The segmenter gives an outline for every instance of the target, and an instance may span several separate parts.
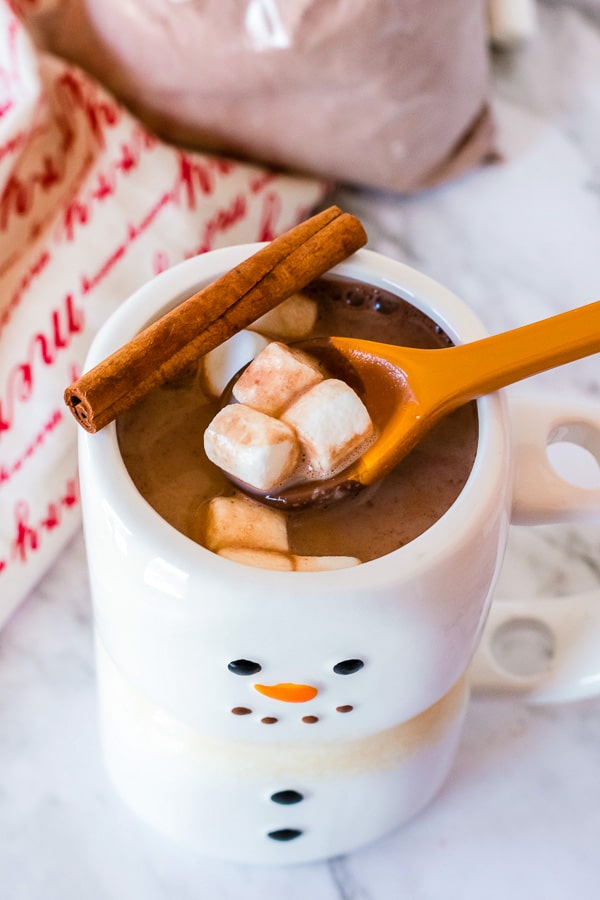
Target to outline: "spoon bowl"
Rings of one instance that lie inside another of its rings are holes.
[[[600,351],[600,300],[546,319],[470,343],[442,349],[416,349],[353,338],[329,337],[304,341],[298,346],[321,362],[332,374],[345,380],[358,392],[370,413],[377,431],[377,439],[355,462],[333,477],[320,481],[307,481],[264,494],[241,483],[239,487],[269,505],[291,509],[312,504],[334,502],[380,480],[406,456],[442,417],[469,401],[539,373]]]

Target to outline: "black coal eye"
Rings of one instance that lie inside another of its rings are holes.
[[[352,674],[360,670],[364,666],[364,662],[359,659],[349,659],[340,662],[333,666],[333,670],[336,674],[347,675]]]
[[[228,665],[229,671],[237,675],[247,676],[255,674],[261,671],[261,665],[252,661],[244,659],[240,659],[232,661]]]

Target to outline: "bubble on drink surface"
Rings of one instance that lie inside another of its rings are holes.
[[[373,309],[377,312],[383,315],[392,315],[397,309],[397,303],[387,298],[381,297],[374,301],[373,305]]]
[[[353,307],[362,307],[365,303],[365,292],[359,287],[353,287],[355,288],[350,288],[345,292],[344,301],[346,305]]]
[[[388,291],[383,290],[376,286],[341,278],[334,280],[325,278],[315,281],[304,290],[308,295],[318,302],[321,297],[326,298],[329,302],[333,301],[351,308],[365,308],[369,310],[382,311],[389,314],[398,310],[401,298],[397,298]]]

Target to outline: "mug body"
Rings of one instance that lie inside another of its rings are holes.
[[[288,573],[247,567],[216,555],[176,531],[153,510],[135,488],[120,456],[115,423],[95,435],[80,434],[80,465],[84,522],[94,608],[100,698],[107,765],[120,792],[138,813],[164,831],[210,855],[253,862],[300,862],[346,852],[374,839],[407,820],[430,799],[445,778],[455,750],[467,696],[465,672],[477,646],[504,550],[511,503],[510,441],[503,399],[497,394],[478,400],[479,443],[471,475],[455,503],[432,527],[404,547],[356,567],[334,571]],[[101,330],[86,362],[90,367],[121,346],[152,320],[260,248],[257,244],[206,253],[163,273],[132,296]],[[396,293],[435,320],[455,343],[484,337],[482,325],[454,294],[410,268],[364,249],[331,271]],[[257,690],[256,685],[310,685],[310,699],[288,704]],[[257,669],[241,675],[227,668],[235,660],[251,661]],[[362,666],[338,666],[350,660]]]

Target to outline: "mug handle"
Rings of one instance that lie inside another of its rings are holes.
[[[600,522],[600,487],[577,486],[563,479],[551,463],[548,454],[549,445],[563,443],[575,445],[589,452],[600,468],[600,404],[585,403],[578,399],[563,398],[559,401],[546,401],[541,399],[522,396],[513,398],[508,405],[515,464],[511,523],[516,524],[541,524],[579,522]]]
[[[565,597],[503,600],[493,603],[469,673],[474,692],[519,696],[528,703],[557,703],[587,698],[600,694],[600,586],[589,591]],[[546,401],[522,397],[510,400],[509,409],[515,453],[514,489],[511,521],[515,524],[540,524],[572,522],[600,522],[600,488],[574,485],[562,478],[549,459],[548,446],[557,442],[575,444],[587,450],[600,466],[600,409],[579,400]]]

